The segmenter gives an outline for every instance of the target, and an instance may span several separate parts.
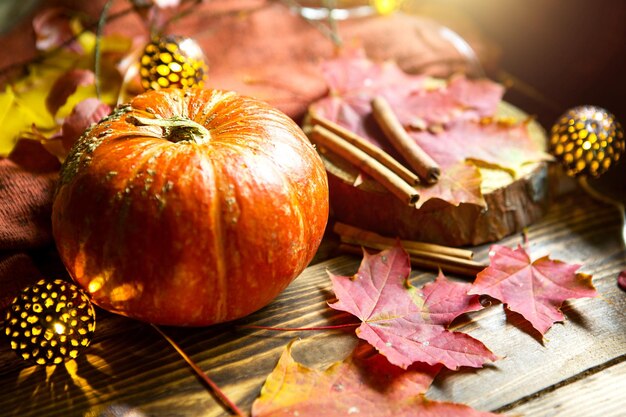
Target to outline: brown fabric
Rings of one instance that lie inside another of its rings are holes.
[[[42,277],[41,269],[49,269],[42,262],[41,253],[47,251],[53,244],[50,221],[51,205],[59,164],[38,142],[21,140],[8,158],[0,158],[0,312],[5,307],[21,288]],[[50,262],[58,264],[53,256]]]
[[[41,273],[35,265],[35,263],[31,256],[25,252],[6,252],[2,251],[0,255],[0,311],[10,304],[14,297],[20,292],[22,288],[36,282],[41,277]],[[2,314],[0,321],[4,318]]]

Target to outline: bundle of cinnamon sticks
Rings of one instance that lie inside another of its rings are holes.
[[[431,159],[408,134],[385,99],[377,96],[372,102],[372,114],[383,132],[393,146],[404,158],[413,170],[408,169],[387,153],[353,132],[317,114],[311,114],[310,119],[313,126],[310,137],[313,143],[341,157],[370,176],[397,197],[414,207],[419,198],[419,193],[415,186],[423,182],[427,184],[434,184],[440,176],[440,169],[437,163]]]
[[[349,130],[315,113],[309,115],[312,128],[309,136],[322,152],[330,152],[339,156],[374,179],[394,195],[413,207],[419,199],[419,192],[415,186],[421,184],[433,184],[437,182],[441,173],[439,166],[409,135],[396,116],[388,102],[383,97],[376,97],[371,102],[372,114],[378,125],[389,141],[412,169],[407,168],[390,155],[364,138]],[[410,256],[411,262],[414,266],[470,276],[475,276],[487,266],[472,260],[473,252],[468,250],[427,243],[400,240],[401,244]],[[333,230],[341,240],[340,251],[359,254],[363,248],[383,250],[395,245],[398,239],[384,236],[338,222],[334,224]]]
[[[405,240],[399,240],[400,244],[409,255],[413,266],[433,270],[440,269],[445,272],[474,277],[487,266],[473,260],[473,252],[469,250],[428,243]],[[398,239],[379,235],[379,234],[342,223],[336,222],[333,227],[333,231],[339,236],[341,243],[338,250],[347,253],[361,254],[361,247],[370,249],[383,250],[396,244]]]

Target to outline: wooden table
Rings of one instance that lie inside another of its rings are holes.
[[[431,399],[461,402],[478,409],[533,416],[626,416],[626,294],[615,285],[618,272],[626,268],[626,253],[620,238],[620,218],[614,207],[598,203],[581,192],[575,192],[552,203],[546,216],[528,230],[531,257],[546,255],[568,262],[585,264],[582,271],[591,274],[601,297],[565,302],[566,322],[553,325],[543,340],[517,315],[504,313],[502,304],[496,304],[455,323],[454,329],[465,331],[481,340],[502,359],[483,368],[441,372],[427,394]],[[73,364],[54,368],[30,367],[11,352],[5,337],[0,340],[0,416],[219,416],[227,414],[181,358],[151,326],[98,310],[98,324],[92,345]],[[239,328],[243,324],[294,327],[318,326],[348,321],[347,315],[327,308],[327,301],[333,297],[327,271],[347,275],[355,273],[359,263],[358,257],[335,254],[336,240],[330,234],[325,240],[315,260],[272,304],[245,319],[208,328],[163,328],[218,385],[244,410],[248,411],[287,343],[294,338],[302,338],[294,353],[296,359],[312,367],[323,368],[347,355],[357,340],[353,331],[277,332]],[[434,278],[433,272],[413,270],[412,284],[419,285]],[[488,245],[475,248],[478,260],[486,261]],[[522,241],[518,234],[498,243],[514,246]]]

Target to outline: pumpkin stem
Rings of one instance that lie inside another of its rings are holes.
[[[190,119],[176,116],[168,119],[152,119],[133,115],[127,116],[126,121],[137,126],[158,126],[163,128],[163,135],[165,139],[175,143],[182,141],[189,141],[198,144],[206,143],[210,140],[211,135],[208,129],[202,125]]]

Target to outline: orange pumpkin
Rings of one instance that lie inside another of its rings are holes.
[[[86,290],[96,304],[108,310],[152,323],[175,325],[208,325],[243,317],[268,304],[308,265],[319,246],[328,217],[328,187],[323,164],[301,129],[287,116],[265,103],[230,92],[197,89],[183,90],[174,89],[148,92],[139,96],[87,131],[73,147],[62,167],[52,215],[53,232],[59,253],[72,278]]]

